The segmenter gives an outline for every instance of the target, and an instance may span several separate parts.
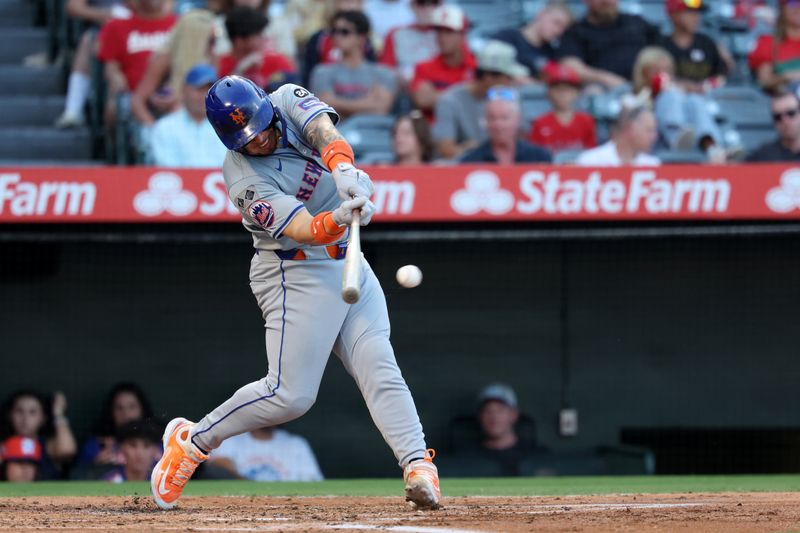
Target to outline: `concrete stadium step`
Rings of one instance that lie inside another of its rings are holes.
[[[47,51],[48,43],[47,29],[43,28],[21,27],[0,27],[0,63],[7,63],[20,64],[25,57],[30,55]]]
[[[51,126],[63,111],[65,99],[63,96],[6,96],[0,98],[0,127],[17,125],[22,126]]]
[[[67,130],[58,130],[46,127],[0,127],[0,159],[27,160],[86,160],[91,159],[91,143],[89,128],[79,128]]]
[[[0,97],[25,95],[30,96],[55,95],[63,94],[60,69],[56,66],[40,68],[28,67],[17,65],[0,65]]]
[[[34,3],[23,0],[0,0],[0,27],[27,27],[33,25],[34,13]]]

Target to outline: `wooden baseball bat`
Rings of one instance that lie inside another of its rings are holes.
[[[352,220],[350,231],[350,237],[345,257],[344,264],[342,288],[341,296],[344,301],[350,304],[354,304],[358,301],[360,296],[361,274],[361,260],[360,227],[361,215],[360,210],[354,210]]]

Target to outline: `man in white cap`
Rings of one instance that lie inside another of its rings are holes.
[[[516,51],[511,45],[498,41],[488,41],[482,50],[478,53],[475,79],[454,85],[438,97],[435,109],[435,119],[432,132],[439,155],[446,159],[454,159],[466,150],[477,146],[488,137],[484,117],[484,103],[488,90],[494,86],[511,86],[515,79],[526,77],[530,71],[516,60]]]

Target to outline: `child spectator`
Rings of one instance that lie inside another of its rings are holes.
[[[4,440],[14,436],[23,437],[37,441],[42,451],[39,475],[41,479],[57,479],[61,477],[61,470],[76,454],[77,446],[68,421],[65,415],[67,406],[66,397],[57,391],[48,405],[40,395],[32,391],[20,391],[7,398],[2,411],[2,426],[0,430],[0,439]]]
[[[666,50],[658,47],[647,47],[639,54],[634,69],[634,89],[639,100],[654,107],[660,137],[670,149],[699,149],[707,152],[714,162],[724,162],[724,150],[717,149],[721,140],[721,133],[715,119],[709,111],[708,97],[703,94],[686,92],[677,83],[672,83],[675,67],[672,57]]]
[[[478,146],[464,153],[459,162],[464,163],[496,163],[509,165],[519,163],[550,162],[552,157],[547,150],[524,141],[519,138],[522,116],[518,91],[507,87],[492,87],[487,94],[487,102],[485,106],[485,118],[487,126],[488,139]]]
[[[399,117],[395,122],[392,129],[392,145],[395,158],[392,163],[399,166],[428,164],[434,159],[434,146],[428,122],[419,110],[415,110],[407,115]]]
[[[774,35],[764,35],[759,38],[753,51],[748,58],[750,67],[755,74],[760,85],[765,91],[770,91],[784,84],[797,84],[800,80],[800,1],[794,0],[780,0],[780,10]]]
[[[431,15],[431,25],[436,31],[436,38],[440,53],[431,60],[417,64],[414,71],[414,75],[410,88],[412,100],[416,107],[424,112],[427,118],[432,120],[434,107],[440,93],[456,83],[470,79],[474,76],[475,62],[466,42],[467,19],[462,9],[455,5],[443,5],[436,8]]]
[[[578,98],[581,84],[577,73],[568,67],[552,63],[545,68],[544,75],[548,85],[548,97],[554,110],[535,119],[532,125],[529,137],[530,141],[550,150],[554,153],[565,150],[594,148],[597,144],[595,122],[591,115],[575,110],[575,104]]]
[[[162,428],[158,428],[151,420],[135,420],[122,425],[117,432],[116,439],[119,444],[120,452],[123,459],[123,463],[115,467],[103,475],[102,480],[118,483],[129,481],[144,481],[149,480],[152,469],[162,453],[161,446],[161,440]]]
[[[91,87],[90,66],[94,52],[98,30],[104,24],[114,18],[124,19],[131,17],[131,11],[117,0],[69,0],[66,5],[66,12],[73,19],[81,22],[86,28],[81,35],[73,55],[71,72],[68,81],[64,113],[55,121],[55,128],[67,128],[81,126],[85,123],[84,109]]]
[[[563,63],[576,71],[584,84],[598,84],[607,88],[614,88],[622,85],[631,80],[633,66],[638,53],[646,46],[656,44],[661,40],[660,30],[638,16],[619,12],[618,0],[585,0],[587,11],[585,17],[571,26],[564,35],[558,53]]]
[[[612,167],[623,166],[660,166],[660,159],[647,153],[652,149],[657,137],[656,118],[647,106],[639,105],[631,108],[623,108],[618,117],[609,141],[595,148],[582,152],[576,160],[576,164],[584,166]]]
[[[35,439],[19,436],[14,436],[5,440],[0,447],[0,466],[2,466],[2,475],[0,479],[11,482],[34,482],[37,478],[38,468],[42,454],[40,444]]]
[[[495,85],[511,85],[515,79],[526,77],[530,71],[515,60],[516,52],[511,45],[498,41],[488,41],[477,55],[477,66],[475,79],[457,84],[445,91],[438,99],[435,110],[435,119],[432,131],[436,144],[438,154],[445,159],[454,159],[466,150],[476,147],[487,138],[487,131],[483,122],[484,112],[483,108],[488,90]]]
[[[572,14],[567,5],[562,0],[551,0],[537,14],[534,18],[521,28],[510,28],[499,31],[491,38],[511,44],[516,49],[518,61],[529,69],[532,77],[540,77],[543,68],[550,62],[556,59],[556,50],[559,40],[572,22]]]
[[[323,476],[313,452],[306,439],[281,429],[264,428],[235,436],[224,441],[221,446],[213,451],[210,458],[210,463],[222,468],[241,478],[257,481],[321,481]]]
[[[101,413],[101,417],[96,429],[95,436],[89,438],[82,447],[78,460],[78,465],[89,465],[93,464],[114,465],[122,464],[123,460],[119,446],[115,438],[118,429],[128,422],[153,417],[153,411],[150,403],[142,390],[138,385],[131,383],[119,383],[112,388],[107,395]]]
[[[685,91],[704,92],[704,84],[715,87],[723,84],[729,67],[727,55],[715,41],[705,34],[697,31],[700,21],[700,12],[706,8],[701,0],[666,0],[666,9],[672,24],[672,34],[662,40],[662,46],[672,55],[675,65],[675,79]]]
[[[153,127],[150,137],[151,152],[154,165],[165,167],[181,167],[216,168],[221,166],[227,153],[227,149],[219,140],[213,128],[206,118],[205,98],[211,86],[217,79],[217,73],[211,65],[201,64],[192,68],[187,74],[183,90],[183,106],[178,110],[158,120]]]
[[[435,30],[429,25],[433,10],[442,4],[442,0],[411,0],[411,6],[415,16],[415,23],[408,25],[400,25],[390,30],[386,37],[380,58],[381,63],[395,70],[404,82],[408,82],[412,79],[415,67],[419,63],[432,59],[438,52]]]
[[[298,78],[295,66],[289,58],[271,51],[267,48],[263,32],[268,23],[265,13],[250,7],[236,7],[229,12],[225,24],[232,45],[231,54],[219,58],[219,76],[236,75],[246,77],[268,92],[273,91],[283,84],[297,82]]]
[[[391,108],[397,92],[397,86],[394,74],[386,67],[366,60],[364,56],[364,45],[368,38],[370,27],[366,15],[359,11],[342,11],[334,14],[331,31],[335,45],[341,52],[342,58],[339,63],[319,65],[312,70],[310,89],[322,100],[336,109],[342,119],[359,113],[373,114],[387,114]]]
[[[170,31],[177,21],[178,17],[170,12],[171,3],[164,0],[132,0],[133,16],[128,19],[113,19],[103,27],[98,38],[99,42],[98,58],[104,63],[105,76],[108,86],[108,99],[106,111],[107,127],[111,130],[116,118],[116,100],[118,95],[135,90],[143,76],[151,54],[162,47],[169,37]]]
[[[202,9],[197,9],[185,13],[176,24],[169,39],[163,48],[152,54],[146,70],[131,98],[131,110],[136,120],[144,126],[151,126],[158,116],[162,116],[179,108],[183,85],[188,69],[199,63],[215,63],[215,57],[212,52],[215,41],[215,19],[212,12]]]

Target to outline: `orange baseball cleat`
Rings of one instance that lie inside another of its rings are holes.
[[[200,463],[207,459],[208,455],[201,453],[190,440],[190,432],[194,424],[183,418],[175,418],[167,425],[163,438],[164,451],[162,457],[155,466],[151,474],[151,491],[157,505],[163,509],[170,509],[175,507],[178,499],[181,495],[185,486]]]
[[[406,499],[414,509],[438,509],[440,505],[440,500],[441,496],[439,484],[438,472],[437,468],[432,461],[435,456],[435,451],[432,449],[427,449],[424,459],[411,462],[404,468],[404,478]]]

